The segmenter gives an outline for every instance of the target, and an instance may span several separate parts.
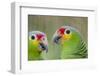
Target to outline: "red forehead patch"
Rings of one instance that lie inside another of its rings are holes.
[[[65,28],[60,28],[58,31],[59,34],[62,35],[64,34]]]
[[[45,35],[41,34],[37,34],[36,37],[37,35],[37,40],[41,40],[41,38]]]

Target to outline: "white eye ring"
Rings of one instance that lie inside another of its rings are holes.
[[[31,40],[36,40],[37,39],[35,34],[33,34],[28,38]]]
[[[67,29],[63,32],[66,34],[71,34],[71,31],[68,29]]]

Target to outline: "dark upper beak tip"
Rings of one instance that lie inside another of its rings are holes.
[[[46,51],[47,54],[48,51],[48,47],[46,45],[45,48],[42,50]]]

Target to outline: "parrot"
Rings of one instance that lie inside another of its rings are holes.
[[[28,38],[29,36],[28,41],[28,59],[31,60],[43,60],[42,52],[43,52],[47,53],[48,51],[48,43],[46,34],[42,32],[38,31],[31,31],[30,33],[29,31],[29,35]]]
[[[63,25],[65,26],[60,26],[56,31],[54,34],[52,40],[54,44],[55,42],[55,44],[60,46],[61,50],[59,51],[61,51],[60,58],[63,59],[72,59],[87,58],[88,57],[87,46],[86,42],[84,41],[82,36],[78,30],[74,27],[67,25]]]

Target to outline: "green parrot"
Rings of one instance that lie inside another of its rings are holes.
[[[45,33],[38,31],[31,31],[30,33],[29,31],[29,35],[28,38],[29,36],[28,41],[28,60],[43,60],[42,52],[43,54],[43,52],[47,53],[48,51],[48,43],[47,38]]]
[[[87,58],[88,57],[87,50],[87,46],[85,42],[84,42],[82,37],[79,31],[73,27],[71,26],[61,26],[60,28],[56,30],[55,34],[53,36],[53,43],[55,43],[55,44],[60,46],[61,55],[60,56],[61,59],[72,59],[83,58]]]

